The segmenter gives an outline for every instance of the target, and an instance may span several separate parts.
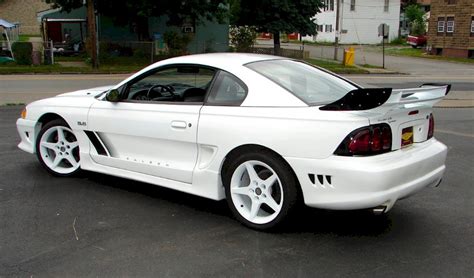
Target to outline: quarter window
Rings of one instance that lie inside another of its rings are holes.
[[[206,103],[214,105],[232,105],[237,106],[241,104],[244,100],[247,94],[247,87],[243,82],[233,75],[224,71],[220,71],[215,81]]]

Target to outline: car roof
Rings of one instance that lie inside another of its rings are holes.
[[[262,61],[266,60],[285,59],[284,57],[281,57],[269,55],[256,54],[246,53],[208,53],[204,54],[187,55],[173,58],[165,60],[168,63],[183,63],[198,64],[225,69],[233,67],[239,67],[243,65],[248,63]]]

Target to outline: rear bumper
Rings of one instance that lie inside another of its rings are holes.
[[[39,124],[35,121],[19,118],[16,123],[18,132],[21,139],[21,141],[18,145],[19,148],[24,151],[30,153],[35,153],[35,147],[36,137],[39,131]]]
[[[447,153],[447,147],[433,138],[422,143],[417,143],[407,148],[380,155],[368,157],[350,157],[332,156],[326,159],[314,159],[286,158],[296,173],[302,189],[305,203],[308,206],[327,209],[344,210],[372,208],[381,205],[387,206],[388,211],[396,201],[412,194],[428,186],[435,186],[439,184],[445,171],[445,161]],[[309,178],[309,174],[314,174],[314,179]]]

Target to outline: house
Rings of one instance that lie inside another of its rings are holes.
[[[134,26],[122,26],[116,25],[110,17],[104,16],[99,14],[96,20],[98,27],[98,38],[101,43],[105,42],[123,46],[134,48],[141,48],[148,52],[151,47],[150,39],[156,40],[163,37],[163,34],[169,31],[174,31],[179,34],[186,34],[190,36],[191,40],[187,47],[189,53],[198,53],[214,51],[227,51],[228,48],[229,24],[222,24],[206,20],[196,24],[183,24],[183,26],[170,26],[166,24],[167,20],[167,16],[157,17],[150,17],[148,20],[148,32],[144,35],[145,39],[143,41],[143,34],[139,35]],[[84,6],[67,13],[58,9],[52,9],[37,13],[38,21],[42,23],[44,33],[43,37],[48,40],[53,40],[54,44],[63,43],[68,40],[76,42],[79,41],[84,42],[85,37],[87,37],[87,12]]]
[[[37,12],[51,8],[50,5],[45,3],[43,0],[4,0],[0,2],[0,17],[10,22],[19,23],[20,25],[20,34],[40,35],[40,26],[36,19]]]
[[[314,36],[304,36],[303,40],[322,42],[334,42],[336,35],[336,12],[340,2],[339,13],[339,18],[340,32],[339,43],[350,44],[354,43],[361,44],[376,44],[381,42],[381,38],[378,34],[378,26],[384,23],[389,26],[389,30],[388,41],[393,40],[397,38],[399,34],[400,8],[400,0],[324,0],[324,7],[321,12],[315,15],[314,19],[317,25],[317,30],[318,34]]]
[[[431,12],[428,31],[428,41],[427,48],[430,53],[443,56],[467,58],[474,58],[474,4],[473,0],[431,0]]]

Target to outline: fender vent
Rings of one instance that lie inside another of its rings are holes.
[[[330,185],[332,185],[332,176],[330,175],[326,175],[318,174],[316,175],[312,173],[308,173],[308,176],[312,184],[316,184],[316,181],[315,176],[316,176],[318,181],[320,185],[324,186],[325,182]]]

